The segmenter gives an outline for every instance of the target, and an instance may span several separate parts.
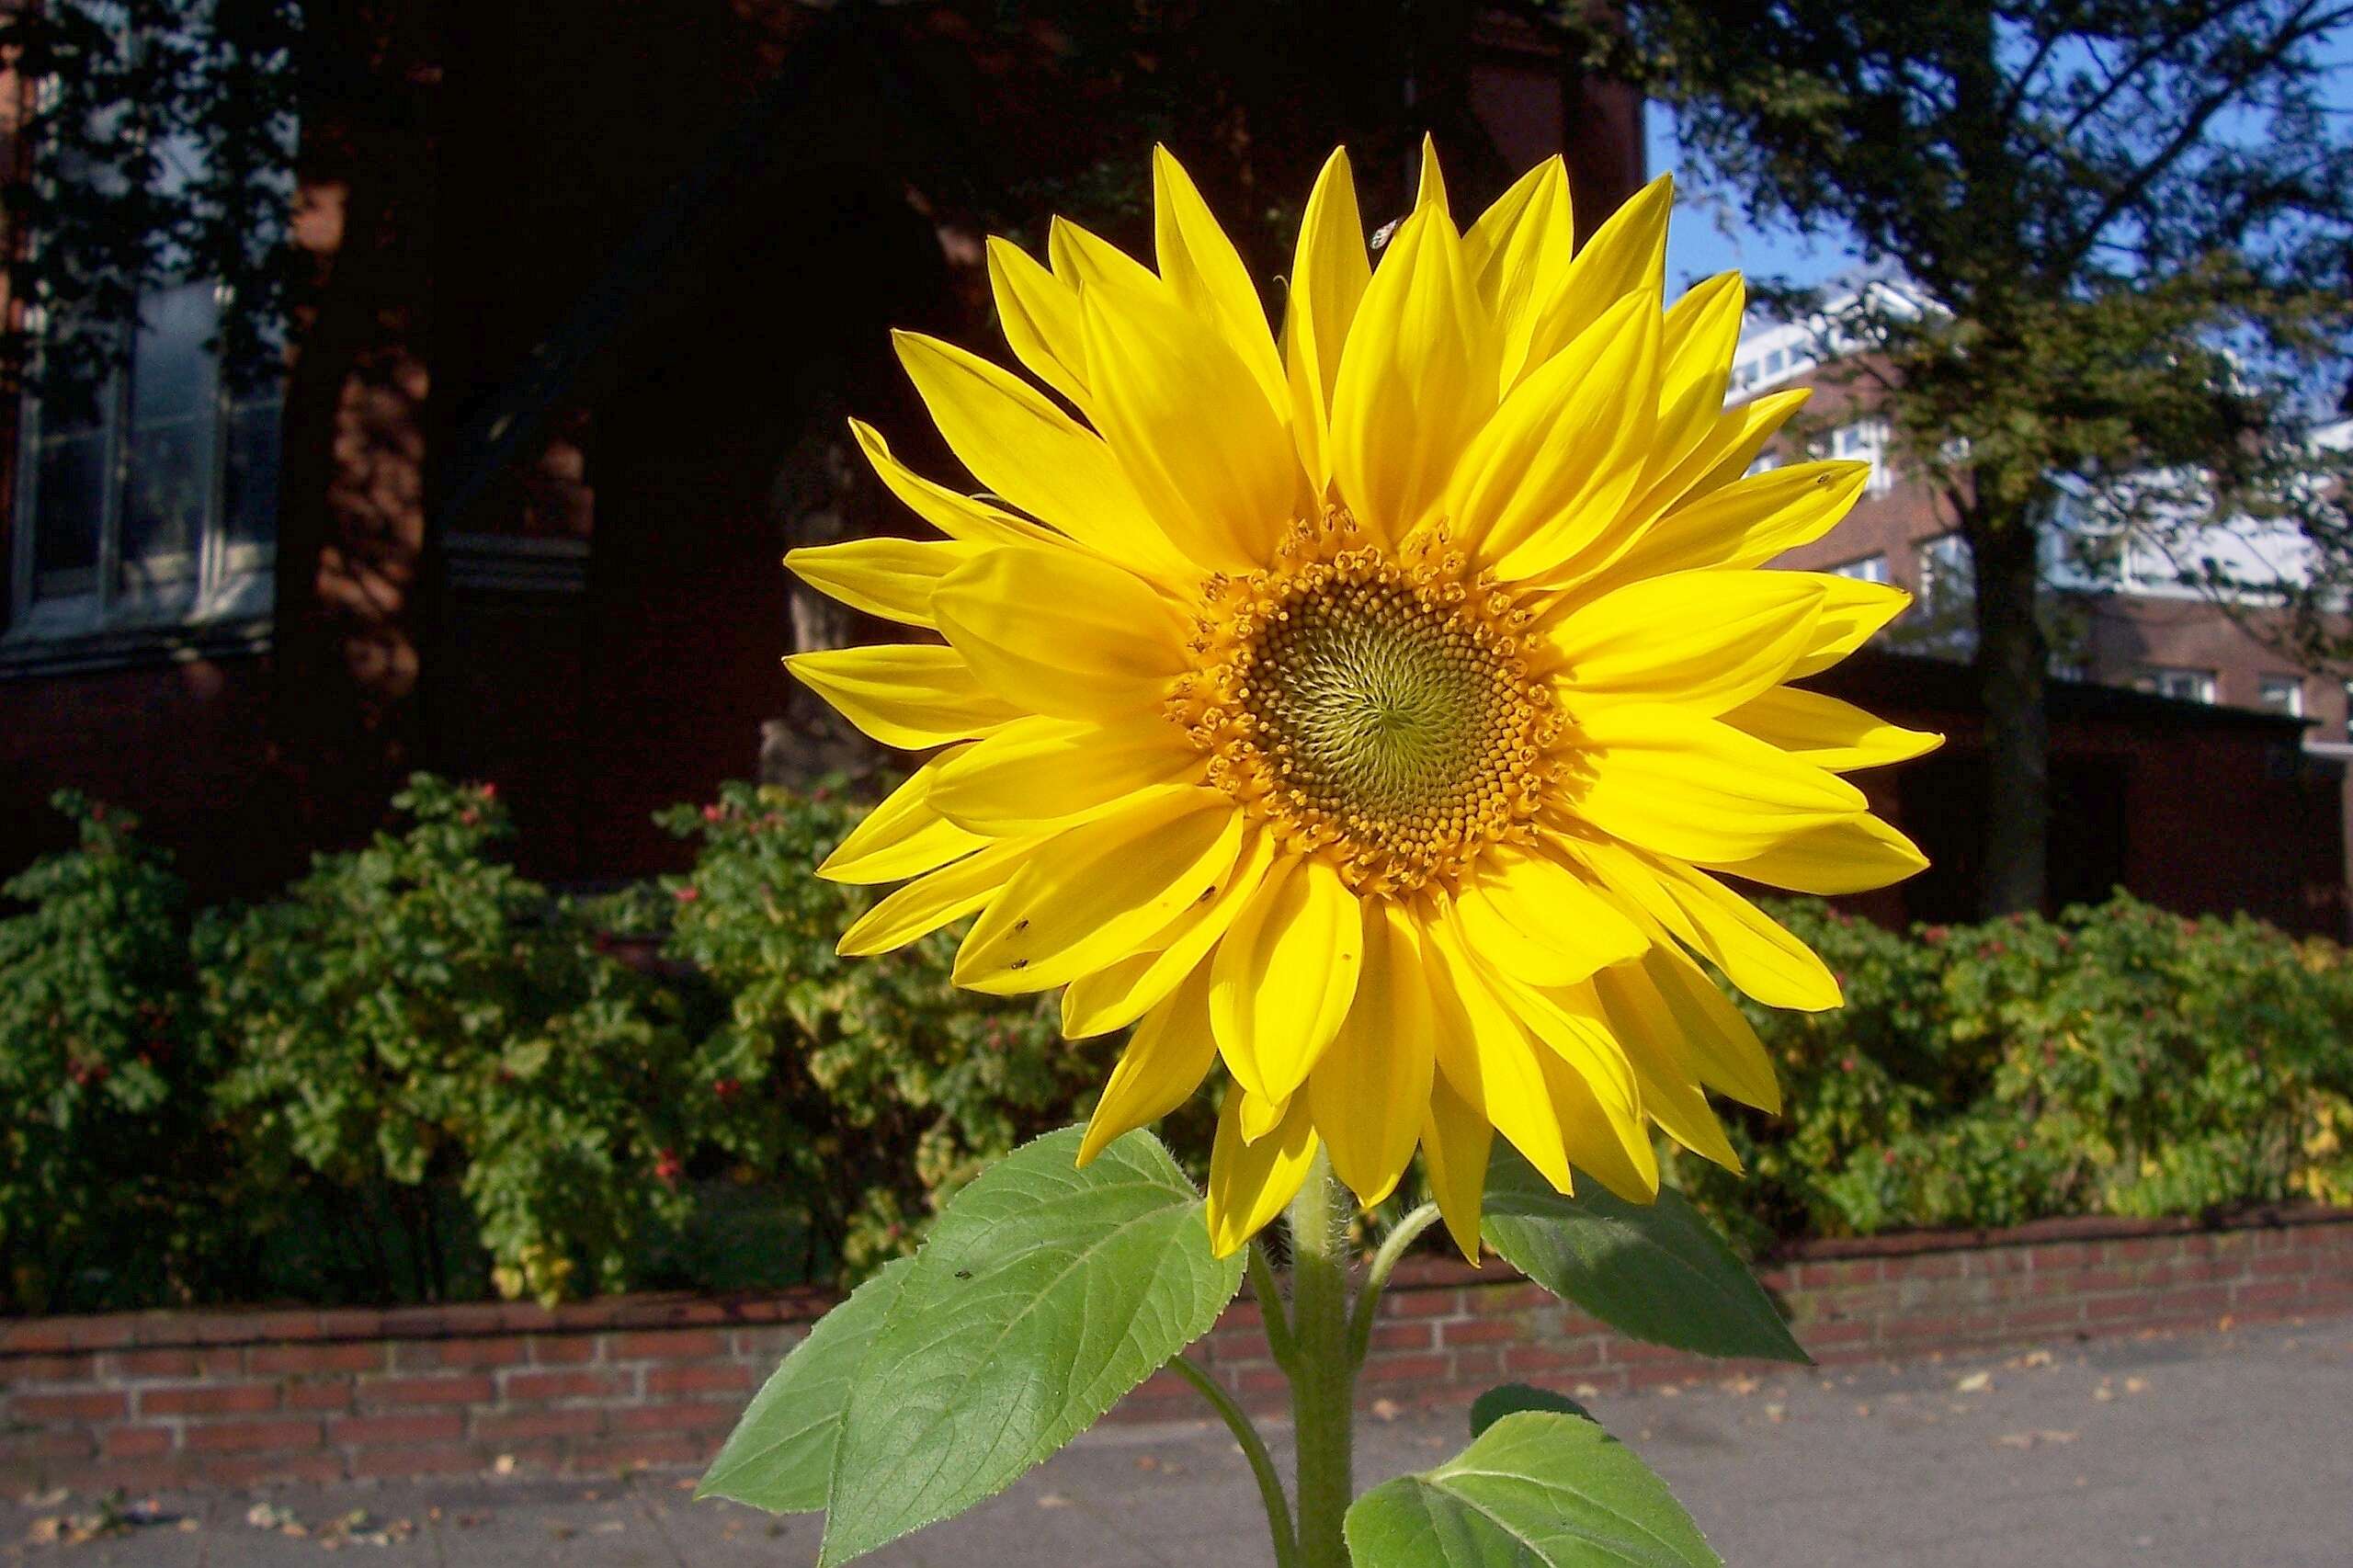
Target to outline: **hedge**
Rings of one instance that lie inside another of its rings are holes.
[[[593,900],[554,895],[500,858],[513,829],[495,791],[418,776],[395,801],[396,824],[358,850],[324,856],[275,903],[201,911],[128,815],[61,793],[80,841],[0,888],[0,1306],[28,1312],[283,1299],[324,1302],[563,1296],[657,1286],[722,1290],[858,1277],[911,1246],[942,1198],[1017,1142],[1086,1113],[1119,1041],[1062,1042],[1050,1004],[983,998],[949,984],[953,936],[931,936],[890,961],[838,960],[833,939],[872,897],[811,874],[863,809],[834,790],[800,795],[739,785],[661,820],[694,850],[693,869]],[[2243,919],[2188,921],[2123,897],[2062,915],[1893,934],[1807,900],[1776,907],[1841,973],[1849,1005],[1819,1017],[1751,1010],[1789,1091],[1783,1117],[1726,1111],[1744,1178],[1684,1156],[1667,1162],[1673,1178],[1745,1245],[1915,1226],[2004,1225],[2054,1213],[2191,1214],[2267,1200],[2353,1199],[2353,974],[2344,949]],[[1167,1131],[1177,1148],[1205,1151],[1209,1121],[1198,1101]]]

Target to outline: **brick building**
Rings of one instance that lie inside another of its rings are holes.
[[[2224,608],[2180,582],[2168,562],[2129,549],[2097,575],[2052,551],[2047,621],[2053,642],[2053,900],[2098,897],[2116,882],[2177,909],[2252,908],[2293,928],[2341,934],[2346,906],[2344,874],[2353,815],[2341,781],[2350,747],[2347,683],[2302,670],[2260,638],[2261,607]],[[1814,389],[1801,425],[1757,460],[1766,465],[1814,454],[1871,463],[1865,497],[1828,536],[1783,556],[1781,564],[1899,584],[1919,599],[1880,645],[1937,660],[1965,661],[1972,648],[1969,559],[1948,504],[1891,453],[1887,424],[1870,411],[1868,383],[1849,384],[1824,358],[1829,334],[1808,323],[1756,327],[1743,337],[1730,394],[1737,400],[1802,385]],[[1941,826],[1926,825],[1918,810],[1901,813],[1909,832],[1928,832],[1939,869],[1907,895],[1915,917],[1944,919],[1967,914],[1947,885],[1951,871],[1975,861],[1974,830],[1952,832],[1954,821],[1975,821],[1967,719],[1961,743],[1926,763],[1911,792],[1941,797]],[[1976,705],[1971,683],[1910,660],[1911,676],[1882,687],[1888,702],[1970,714]],[[2291,816],[2294,827],[2252,822],[2255,798]],[[2208,768],[2224,766],[2238,784],[2219,790]],[[2215,550],[2245,549],[2244,541],[2219,535]],[[2096,741],[2086,723],[2114,732]]]
[[[295,320],[283,392],[229,398],[205,350],[214,296],[202,278],[147,300],[134,352],[102,418],[73,424],[20,407],[0,449],[17,460],[0,509],[0,875],[60,840],[44,799],[63,785],[136,809],[206,893],[259,891],[378,824],[393,783],[416,767],[497,782],[517,811],[526,869],[554,880],[613,877],[667,864],[676,851],[648,813],[759,770],[763,754],[817,749],[779,666],[799,613],[777,561],[789,543],[892,525],[845,446],[844,415],[868,415],[935,472],[947,471],[886,347],[893,324],[993,345],[974,193],[1145,163],[1152,137],[1117,94],[1117,70],[1077,78],[1069,36],[988,6],[807,6],[784,0],[347,2],[306,8],[324,72],[303,104],[290,227],[316,278]],[[1527,30],[1466,6],[1449,79],[1416,78],[1466,201],[1556,149],[1568,149],[1581,221],[1597,222],[1643,176],[1639,106],[1630,94],[1585,82]],[[1416,129],[1375,102],[1386,41],[1335,6],[1323,49],[1267,48],[1275,79],[1239,86],[1313,126],[1261,145],[1259,170],[1302,191],[1334,138],[1352,140],[1370,215],[1403,209]],[[1220,183],[1220,159],[1184,146],[1221,210],[1264,225],[1267,201]],[[1272,236],[1244,243],[1261,275],[1279,269]],[[1149,255],[1149,214],[1111,236]],[[6,80],[0,105],[27,104],[36,84]]]

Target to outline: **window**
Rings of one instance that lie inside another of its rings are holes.
[[[2304,714],[2303,684],[2301,677],[2293,676],[2264,676],[2259,679],[2258,704],[2263,708],[2287,716],[2302,718]]]
[[[1754,384],[1757,378],[1756,364],[1752,360],[1738,362],[1734,367],[1730,380],[1733,391],[1743,391]]]
[[[1958,533],[1949,533],[1921,542],[1917,548],[1918,597],[1938,607],[1957,607],[1973,599],[1973,567],[1963,537]]]
[[[1766,354],[1763,362],[1763,374],[1768,377],[1780,374],[1786,367],[1788,359],[1787,350],[1777,349]]]
[[[1871,466],[1867,486],[1874,494],[1882,493],[1892,485],[1893,471],[1886,456],[1888,427],[1884,420],[1870,419],[1843,426],[1833,432],[1830,447],[1832,456],[1838,459],[1864,461]]]
[[[1775,454],[1765,452],[1758,455],[1748,464],[1745,472],[1745,476],[1752,476],[1771,471],[1779,466],[1780,460]]]
[[[2216,675],[2212,670],[2172,667],[2154,667],[2139,682],[2143,688],[2171,699],[2212,704],[2216,699]]]
[[[223,289],[203,277],[185,275],[151,283],[121,320],[98,324],[114,367],[88,398],[46,404],[29,393],[23,405],[6,644],[249,620],[268,614],[277,530],[281,389],[275,383],[245,392],[231,387],[221,374],[212,345],[228,299]],[[202,151],[176,136],[156,146],[157,182],[168,189],[203,176]]]
[[[1888,559],[1882,552],[1870,555],[1832,566],[1829,570],[1835,574],[1873,584],[1886,584],[1891,580]]]

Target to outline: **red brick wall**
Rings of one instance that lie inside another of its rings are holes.
[[[808,1291],[746,1299],[623,1298],[553,1309],[490,1304],[439,1308],[155,1313],[20,1321],[0,1327],[0,1486],[219,1484],[524,1469],[591,1472],[631,1465],[698,1465],[712,1454],[758,1383],[830,1300]],[[1949,1233],[1817,1244],[1764,1274],[1811,1352],[1824,1364],[2353,1310],[2353,1210],[2302,1210],[2220,1230],[2181,1221],[2056,1221],[2004,1233]],[[1591,1386],[1605,1392],[1723,1373],[1727,1363],[1703,1361],[1611,1334],[1495,1263],[1480,1271],[1433,1259],[1406,1266],[1390,1289],[1362,1381],[1363,1398],[1414,1403],[1464,1399],[1502,1380]],[[1254,1407],[1279,1405],[1284,1387],[1258,1334],[1256,1302],[1238,1301],[1194,1355]],[[1196,1394],[1165,1372],[1131,1395],[1117,1414],[1127,1420],[1199,1416]]]

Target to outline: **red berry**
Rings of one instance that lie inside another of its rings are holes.
[[[680,903],[691,903],[697,902],[700,895],[699,889],[692,885],[687,885],[676,889],[674,897]]]

